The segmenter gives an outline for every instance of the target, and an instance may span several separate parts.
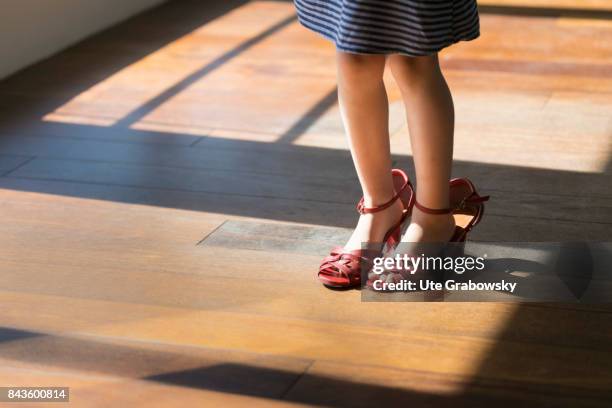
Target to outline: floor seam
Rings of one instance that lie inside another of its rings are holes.
[[[199,246],[201,244],[213,234],[219,230],[222,226],[226,224],[228,220],[226,219],[217,226],[211,231],[207,234],[199,241],[197,242],[195,246]]]
[[[4,177],[8,176],[12,173],[26,165],[33,161],[33,160],[37,158],[37,156],[25,156],[29,158],[22,162],[12,169],[7,171],[0,175],[0,177]]]
[[[280,396],[280,400],[285,400],[288,395],[302,379],[306,376],[316,360],[311,360],[307,367],[305,368],[303,372],[299,374],[296,378]]]

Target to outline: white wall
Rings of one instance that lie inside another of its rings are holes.
[[[0,0],[0,79],[20,69],[51,55],[88,36],[153,6],[161,3],[166,0]]]

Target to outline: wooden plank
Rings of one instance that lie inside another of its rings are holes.
[[[201,238],[215,229],[224,221],[226,217],[197,212],[165,209],[142,205],[117,203],[106,200],[88,200],[45,194],[28,194],[7,190],[0,190],[0,195],[2,202],[2,215],[8,219],[3,224],[8,230],[19,232],[26,241],[28,233],[37,236],[52,234],[59,238],[63,237],[67,240],[73,239],[87,244],[96,241],[100,245],[104,240],[111,245],[113,240],[122,246],[151,247],[160,248],[165,245],[195,245]]]
[[[459,70],[446,70],[446,76],[450,86],[453,90],[464,89],[491,90],[492,84],[495,84],[497,90],[506,92],[514,89],[515,92],[554,91],[580,92],[581,91],[593,93],[608,93],[612,92],[612,81],[600,78],[579,77],[570,77],[562,75],[520,75],[509,73],[480,71],[476,74]]]
[[[35,159],[13,172],[12,176],[18,177],[85,182],[90,183],[132,186],[196,192],[220,193],[275,198],[284,198],[317,202],[341,202],[354,203],[358,195],[357,187],[353,184],[347,189],[345,183],[334,181],[335,186],[329,184],[331,180],[321,177],[311,177],[305,178],[300,175],[291,176],[233,171],[229,170],[201,170],[188,168],[152,166],[141,166],[117,163],[44,159]]]
[[[601,93],[571,92],[554,92],[547,104],[547,108],[553,111],[561,111],[566,112],[571,111],[577,115],[588,112],[589,113],[597,113],[606,116],[612,111],[612,95]]]
[[[112,141],[71,139],[62,137],[20,136],[0,137],[0,150],[1,154],[34,156],[58,159],[70,159],[84,161],[127,163],[207,170],[230,170],[289,175],[296,174],[308,174],[345,180],[356,180],[354,169],[349,152],[316,148],[301,147],[275,148],[275,145],[248,140],[230,146],[210,141],[203,141],[196,149],[185,146],[173,146],[144,143],[127,143]]]
[[[593,41],[588,39],[595,35],[608,35],[609,31],[595,20],[593,25],[568,26],[561,29],[558,25],[558,15],[548,16],[526,15],[520,12],[531,8],[518,9],[515,15],[503,11],[512,11],[511,8],[499,7],[501,14],[482,14],[480,19],[481,25],[481,37],[475,41],[461,44],[443,51],[444,55],[460,56],[464,58],[474,57],[483,61],[506,59],[510,68],[515,61],[521,61],[560,67],[559,64],[576,64],[584,68],[586,72],[598,67],[589,67],[586,63],[598,64],[605,63],[609,64],[611,60],[609,52],[600,54],[601,51],[610,50],[610,43],[603,41]],[[577,44],[577,40],[581,45],[577,47],[567,47],[572,44]],[[520,46],[520,52],[512,52],[517,50],[516,46]],[[506,71],[505,67],[500,66],[499,70]],[[496,7],[486,7],[494,11]],[[603,18],[610,16],[608,12]],[[537,7],[530,10],[537,11]],[[503,23],[501,27],[495,25]],[[553,8],[552,12],[558,11]]]
[[[139,204],[159,207],[183,209],[193,211],[201,211],[219,215],[223,218],[235,217],[258,218],[276,221],[289,221],[305,224],[328,225],[340,227],[354,227],[356,218],[354,210],[354,202],[348,205],[329,202],[322,202],[314,206],[309,201],[260,197],[211,193],[202,193],[176,190],[158,189],[148,189],[97,184],[46,180],[21,179],[5,177],[0,179],[0,186],[4,193],[14,190],[18,192],[28,192],[102,200],[131,204]]]
[[[142,131],[144,130],[118,129],[110,128],[90,123],[81,124],[77,123],[61,123],[41,121],[40,118],[14,116],[2,121],[0,128],[0,133],[2,140],[8,137],[33,135],[37,136],[47,136],[52,140],[56,138],[68,138],[80,140],[115,141],[140,144],[147,143],[163,145],[181,145],[188,146],[198,141],[198,136],[185,134]]]
[[[467,95],[460,93],[457,99],[456,159],[460,161],[471,161],[481,163],[493,163],[538,168],[598,173],[605,169],[609,158],[611,125],[609,117],[601,114],[605,107],[597,108],[591,103],[577,99],[561,106],[551,97],[550,101],[539,107],[534,103],[543,99],[532,99],[527,96],[517,98],[511,103],[487,104],[486,99],[490,96],[484,91],[471,91]],[[405,154],[411,152],[406,128],[392,136],[392,148],[394,152]],[[594,94],[592,98],[603,101],[606,94]],[[512,97],[512,93],[504,93],[504,98]]]

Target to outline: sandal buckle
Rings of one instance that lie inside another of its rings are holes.
[[[362,215],[365,214],[365,206],[363,200],[360,200],[357,205],[356,208],[357,212]]]

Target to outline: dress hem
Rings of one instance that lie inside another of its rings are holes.
[[[473,33],[473,35],[450,39],[442,45],[434,48],[429,51],[418,52],[405,50],[397,48],[371,48],[366,46],[362,47],[348,47],[344,46],[337,41],[337,39],[317,29],[306,21],[298,17],[298,20],[302,26],[316,33],[334,44],[337,50],[348,53],[364,55],[402,55],[411,57],[430,56],[436,54],[449,47],[460,42],[472,41],[480,37],[480,30]]]

